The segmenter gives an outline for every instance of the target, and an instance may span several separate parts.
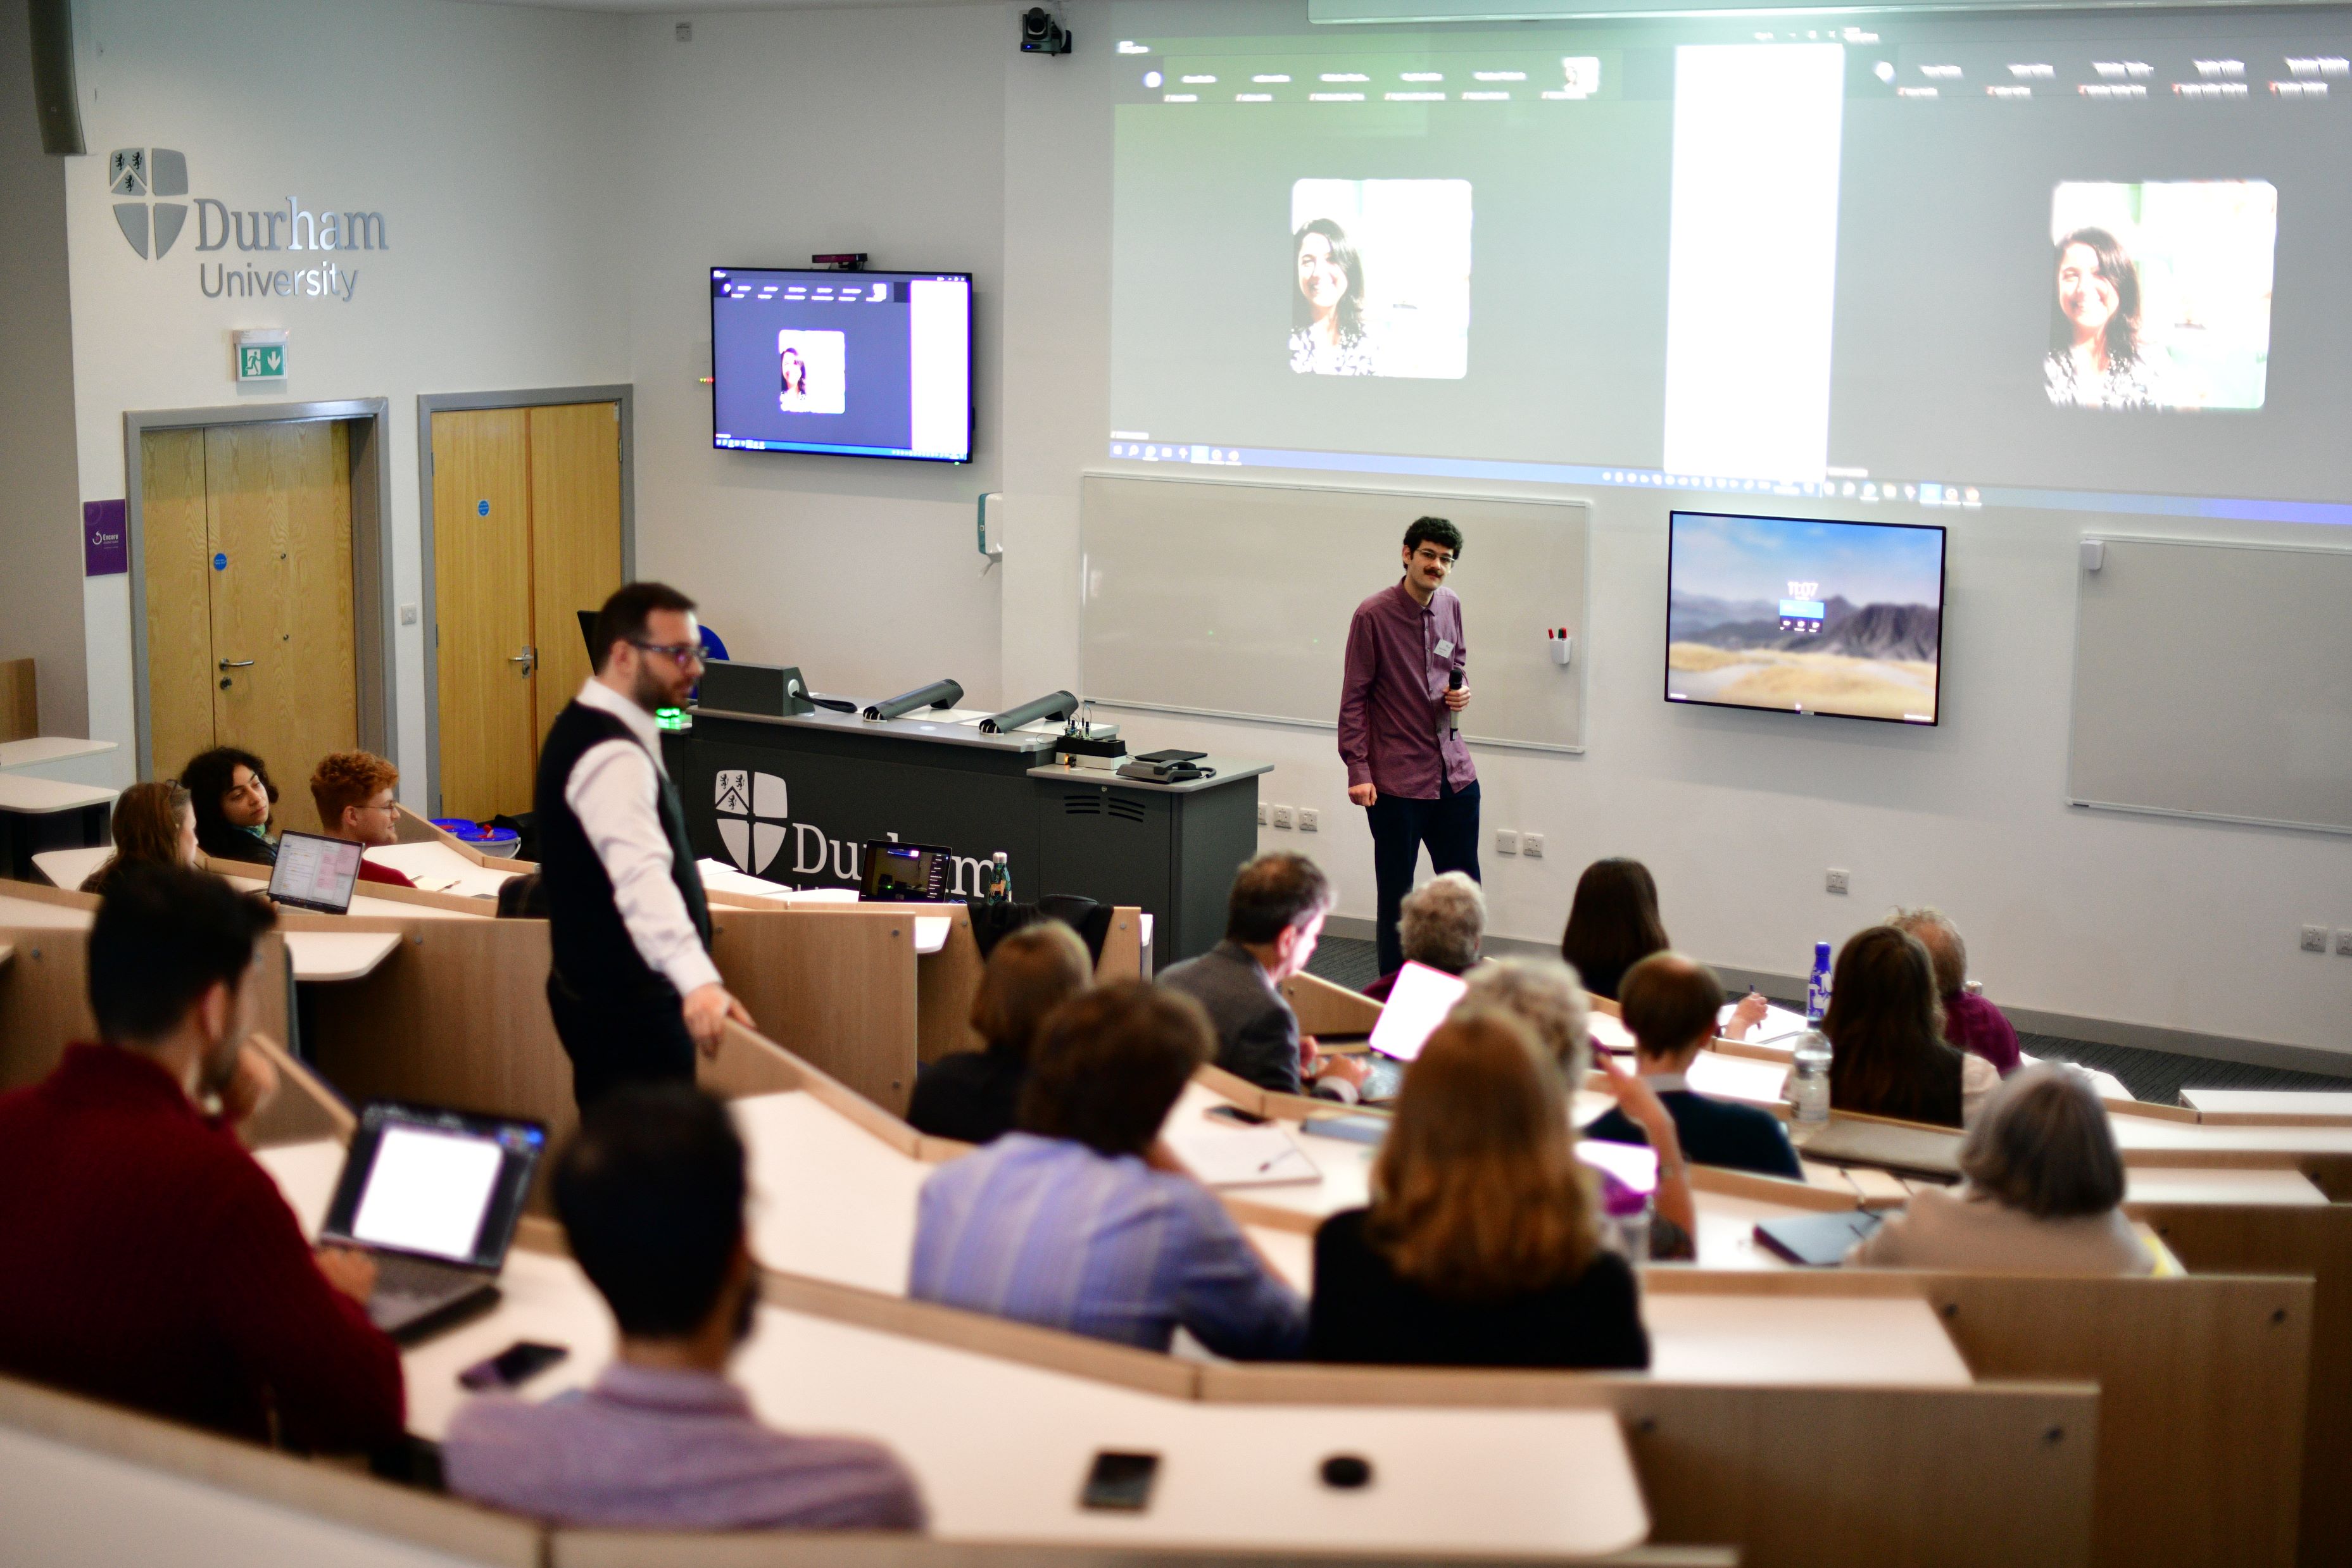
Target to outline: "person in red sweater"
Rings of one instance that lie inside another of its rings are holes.
[[[225,1433],[311,1449],[354,1450],[397,1441],[404,1430],[404,1392],[398,1350],[366,1315],[375,1266],[355,1251],[313,1252],[272,1179],[238,1143],[231,1127],[262,1105],[277,1085],[267,1061],[246,1044],[257,937],[275,922],[271,910],[210,874],[176,866],[125,865],[99,910],[88,941],[88,991],[103,1042],[72,1044],[47,1079],[0,1096],[0,1371]]]
[[[393,795],[399,776],[396,767],[384,758],[357,750],[330,754],[319,763],[310,784],[324,835],[373,847],[394,844],[399,810]],[[414,881],[401,872],[366,860],[364,850],[357,875],[360,881],[414,888]]]

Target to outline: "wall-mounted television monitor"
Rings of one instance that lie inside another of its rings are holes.
[[[859,272],[715,267],[710,270],[713,445],[719,449],[832,454],[952,463],[970,462],[972,442],[971,275],[958,273]]]
[[[1934,726],[1937,723],[1945,532],[1941,527],[1678,512],[1671,513],[1664,695],[1668,701]]]

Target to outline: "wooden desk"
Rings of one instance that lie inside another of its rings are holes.
[[[53,848],[98,846],[108,841],[108,819],[119,791],[111,787],[76,783],[20,773],[0,772],[0,874],[28,881],[36,873],[31,856],[37,852]]]
[[[48,850],[37,852],[32,856],[36,871],[49,883],[62,890],[79,891],[85,880],[113,858],[115,851],[110,843],[95,846]]]
[[[0,743],[0,771],[80,783],[100,784],[104,780],[89,775],[106,765],[92,760],[109,756],[120,748],[117,742],[63,737],[38,737]]]
[[[1784,1385],[1797,1383],[1822,1386],[1964,1386],[1971,1382],[1969,1371],[1928,1301],[1916,1298],[1815,1297],[1669,1292],[1646,1291],[1642,1306],[1653,1343],[1652,1379],[1666,1383]]]
[[[2352,1125],[2352,1092],[2312,1091],[2248,1091],[2194,1089],[2181,1091],[2181,1103],[2198,1112],[2201,1122],[2210,1124],[2322,1124]]]
[[[1519,1551],[1548,1555],[1603,1552],[1634,1545],[1648,1531],[1638,1486],[1614,1416],[1599,1411],[1383,1410],[1209,1406],[768,1305],[733,1372],[764,1420],[795,1430],[856,1433],[890,1444],[918,1475],[941,1539],[1400,1552]],[[613,1328],[601,1301],[570,1260],[519,1248],[509,1254],[497,1310],[404,1353],[411,1431],[437,1440],[463,1397],[457,1373],[520,1337],[563,1343],[572,1354],[520,1390],[534,1401],[591,1382],[613,1354]],[[1164,1455],[1151,1510],[1132,1519],[1081,1511],[1075,1500],[1094,1451],[1103,1448],[1141,1448]],[[342,1155],[337,1145],[307,1143],[258,1152],[311,1234],[321,1219]],[[1331,1492],[1315,1478],[1321,1458],[1343,1450],[1370,1458],[1381,1483],[1359,1494]],[[780,1094],[749,1119],[771,1133],[814,1126]]]
[[[429,902],[412,903],[356,892],[347,913],[350,916],[374,919],[478,919],[495,916],[495,904],[486,901],[476,908],[455,908]],[[232,885],[247,892],[267,892],[268,879],[231,873],[225,877]]]
[[[296,981],[325,983],[361,979],[379,967],[400,945],[401,937],[398,932],[350,932],[288,931],[285,938]]]
[[[747,1146],[753,1200],[750,1217],[753,1254],[763,1266],[895,1295],[905,1294],[913,1250],[918,1194],[933,1166],[889,1145],[805,1092],[735,1099],[730,1105]]]
[[[516,862],[496,866],[471,861],[436,839],[367,848],[364,859],[406,875],[423,891],[452,893],[466,896],[488,894],[494,898],[503,884],[526,868]]]
[[[2127,1166],[2125,1207],[2193,1205],[2278,1207],[2325,1207],[2329,1200],[2309,1178],[2295,1169],[2273,1168]]]

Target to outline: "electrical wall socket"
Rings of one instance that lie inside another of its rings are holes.
[[[2352,928],[2337,928],[2336,932],[2336,953],[2339,956],[2352,956]]]
[[[1496,832],[1496,852],[1501,855],[1517,855],[1520,851],[1520,835],[1516,830],[1499,829]]]
[[[1539,833],[1522,833],[1521,838],[1522,852],[1525,856],[1531,858],[1541,858],[1544,853],[1544,835]]]
[[[1272,807],[1272,825],[1276,830],[1286,831],[1293,829],[1294,811],[1291,806],[1285,804],[1276,804]]]
[[[1266,826],[1268,822],[1268,805],[1262,800],[1256,803],[1256,823],[1261,827]]]
[[[2325,954],[2328,951],[2329,936],[2329,928],[2324,925],[2303,925],[2300,930],[2300,946],[2302,951]]]
[[[1319,831],[1319,810],[1312,808],[1299,808],[1297,815],[1298,831],[1305,832]]]
[[[1850,873],[1847,870],[1839,868],[1829,868],[1826,873],[1826,891],[1832,894],[1848,894],[1850,891]]]

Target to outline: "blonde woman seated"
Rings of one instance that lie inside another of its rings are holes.
[[[194,867],[198,857],[197,837],[192,797],[174,780],[132,784],[118,798],[110,821],[115,853],[82,882],[79,892],[106,894],[119,872],[127,864],[146,863]]]
[[[1850,1262],[1874,1266],[1978,1270],[2042,1274],[2147,1274],[2154,1258],[2121,1214],[2126,1176],[2105,1113],[2088,1080],[2067,1068],[2044,1066],[2021,1071],[1995,1091],[1963,1142],[1958,1162],[1967,1180],[1956,1188],[1927,1188],[1847,1255]]]
[[[1557,1065],[1567,1097],[1585,1087],[1593,1060],[1590,999],[1574,968],[1559,960],[1512,958],[1486,961],[1470,973],[1465,996],[1455,1010],[1490,1006],[1509,1013],[1530,1030],[1544,1053]],[[1627,1072],[1602,1051],[1603,1088],[1619,1102],[1618,1110],[1642,1130],[1659,1159],[1649,1250],[1651,1260],[1690,1260],[1696,1257],[1696,1207],[1677,1127],[1668,1108],[1649,1083]],[[1618,1198],[1616,1177],[1601,1176],[1604,1197]]]
[[[1372,1167],[1370,1207],[1335,1214],[1318,1228],[1307,1354],[1331,1362],[1536,1367],[1646,1367],[1650,1353],[1631,1266],[1598,1241],[1596,1178],[1577,1161],[1561,1081],[1526,1027],[1499,1009],[1457,1009],[1430,1038],[1408,1073],[1391,1128]]]

